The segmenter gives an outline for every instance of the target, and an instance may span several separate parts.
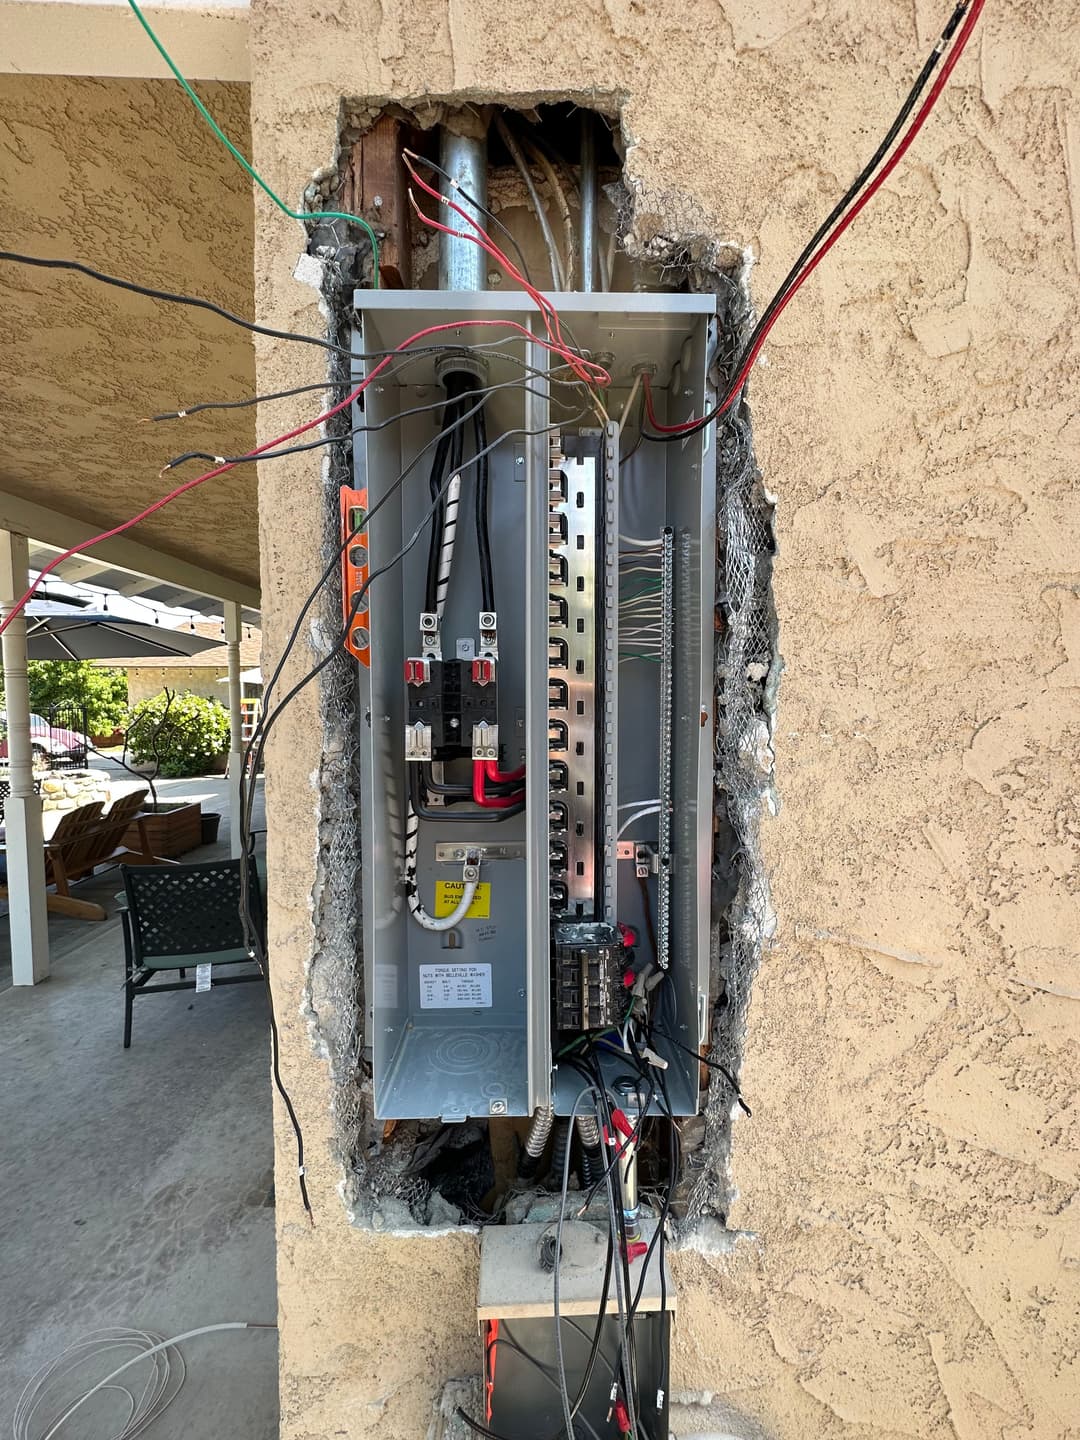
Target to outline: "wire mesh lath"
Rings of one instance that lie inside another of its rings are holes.
[[[771,587],[773,512],[754,458],[749,411],[742,400],[717,430],[717,594],[715,802],[725,852],[714,854],[714,865],[732,878],[733,898],[713,915],[713,995],[725,998],[715,1012],[712,1036],[715,1056],[737,1076],[740,1067],[751,983],[773,925],[768,886],[760,851],[759,824],[772,785],[772,704],[780,669]],[[347,1181],[346,1198],[355,1220],[369,1224],[377,1208],[393,1198],[414,1223],[425,1223],[431,1186],[407,1169],[410,1145],[384,1147],[373,1117],[371,1080],[365,1064],[359,804],[359,724],[355,662],[342,655],[323,671],[320,693],[323,747],[319,784],[319,872],[314,895],[315,948],[309,973],[308,1010],[331,1067],[335,1134]],[[680,274],[694,289],[719,293],[720,374],[728,372],[753,322],[745,280],[711,267],[724,247],[658,240],[649,245],[649,258]],[[732,1092],[723,1076],[713,1071],[704,1112],[705,1142],[689,1167],[679,1212],[685,1224],[705,1215],[725,1216],[730,1198],[729,1164]],[[324,469],[326,529],[323,546],[326,564],[338,552],[337,497],[341,483],[350,483],[346,444],[331,447]],[[348,315],[352,279],[328,263],[324,290],[332,315]],[[336,586],[326,588],[320,619],[326,637],[340,630],[340,595]],[[341,360],[337,360],[336,382],[347,379]],[[344,415],[335,422],[344,436],[350,423]]]

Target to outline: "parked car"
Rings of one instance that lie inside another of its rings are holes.
[[[82,767],[86,764],[89,741],[85,735],[61,726],[52,726],[45,717],[31,712],[30,727],[34,771],[41,772],[56,767]],[[0,711],[0,760],[6,760],[8,756],[7,719],[5,711]]]

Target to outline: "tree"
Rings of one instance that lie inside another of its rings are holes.
[[[88,661],[30,661],[27,668],[31,711],[46,715],[53,706],[71,704],[85,709],[87,733],[93,735],[108,735],[122,725],[127,713],[127,678],[124,670],[112,668],[100,668]]]

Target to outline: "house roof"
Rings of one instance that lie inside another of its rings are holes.
[[[227,670],[228,650],[224,639],[220,646],[209,648],[192,657],[176,656],[158,656],[129,659],[120,663],[104,661],[93,663],[110,668],[137,669],[199,669],[210,668],[221,671]],[[240,669],[253,669],[259,667],[261,651],[261,630],[244,625],[240,646]],[[192,627],[197,634],[210,638],[221,636],[221,623],[214,621],[196,621]]]

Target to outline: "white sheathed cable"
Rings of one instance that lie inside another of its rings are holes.
[[[435,932],[444,932],[454,928],[464,919],[474,899],[479,882],[478,878],[465,881],[462,896],[452,912],[443,917],[433,917],[426,912],[420,902],[417,885],[418,818],[410,802],[407,813],[405,855],[405,875],[406,901],[411,915],[422,928]]]
[[[30,1378],[16,1406],[12,1427],[14,1440],[52,1440],[87,1401],[104,1390],[118,1391],[127,1397],[129,1410],[121,1429],[113,1432],[107,1440],[132,1440],[147,1429],[179,1393],[187,1373],[183,1358],[176,1346],[188,1340],[226,1330],[273,1329],[277,1327],[246,1322],[225,1322],[202,1327],[165,1339],[145,1331],[113,1327],[91,1332],[41,1368]],[[91,1360],[115,1349],[133,1349],[139,1351],[71,1402],[43,1429],[33,1429],[36,1413],[50,1399],[50,1387],[65,1380]],[[138,1396],[116,1381],[128,1370],[145,1361],[152,1361],[150,1374]],[[69,1436],[89,1440],[86,1430],[67,1430]]]

